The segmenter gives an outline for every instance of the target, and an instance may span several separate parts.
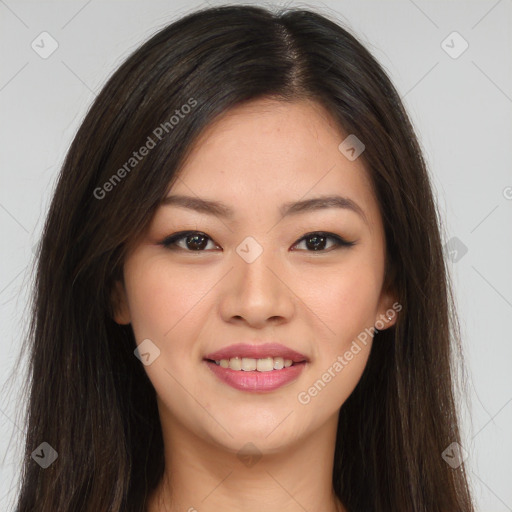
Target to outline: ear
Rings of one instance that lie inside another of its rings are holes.
[[[380,297],[374,324],[378,331],[382,331],[392,327],[396,323],[399,312],[402,310],[402,306],[398,300],[394,291],[388,288],[383,290]]]
[[[111,298],[113,314],[113,318],[115,322],[122,325],[126,325],[131,323],[131,317],[128,305],[127,297],[123,279],[115,281],[114,286],[112,290]]]

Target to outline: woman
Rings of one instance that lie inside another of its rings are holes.
[[[66,157],[46,223],[39,254],[30,345],[30,389],[25,464],[17,511],[255,511],[473,511],[463,463],[447,464],[444,453],[460,443],[451,360],[453,348],[459,350],[434,201],[418,142],[397,93],[379,64],[351,34],[329,19],[309,11],[289,10],[276,14],[257,7],[227,6],[194,12],[160,31],[129,57],[105,85],[84,120]]]

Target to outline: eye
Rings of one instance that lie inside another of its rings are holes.
[[[196,231],[189,231],[176,233],[165,238],[161,243],[164,247],[173,250],[177,248],[190,252],[203,252],[205,251],[209,241],[213,243],[212,239],[204,233]],[[307,252],[330,252],[333,248],[340,247],[349,247],[355,245],[355,242],[346,240],[339,236],[331,233],[321,232],[312,232],[305,235],[295,243],[294,247],[304,242]],[[332,240],[332,245],[326,251],[326,244],[328,240]],[[185,243],[180,245],[181,241]]]
[[[191,231],[187,232],[183,232],[177,233],[165,238],[161,243],[165,247],[171,249],[179,248],[177,249],[189,250],[189,252],[202,252],[205,248],[207,246],[208,240],[212,241],[206,234],[196,231]],[[177,243],[185,240],[184,246]]]
[[[305,235],[300,239],[296,245],[300,243],[304,242],[306,247],[312,251],[329,252],[325,250],[326,241],[330,239],[333,243],[330,248],[330,249],[338,247],[349,247],[355,245],[355,242],[346,240],[339,236],[331,233],[319,232],[313,232]]]

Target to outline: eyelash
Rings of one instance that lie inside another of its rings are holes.
[[[176,233],[165,238],[160,244],[170,250],[182,250],[186,252],[207,252],[209,251],[204,249],[200,250],[191,250],[175,245],[179,241],[194,235],[199,235],[213,241],[209,236],[202,232],[198,231],[185,231],[183,232]],[[294,246],[303,241],[312,238],[316,235],[325,238],[333,240],[335,244],[335,248],[340,248],[344,247],[348,248],[356,244],[356,242],[346,240],[336,234],[320,231],[312,232],[306,234],[297,241]],[[330,250],[323,249],[318,251],[310,250],[309,252],[306,248],[306,252],[315,253],[330,252]]]

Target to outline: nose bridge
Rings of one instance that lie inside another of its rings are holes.
[[[277,251],[273,251],[268,245],[268,238],[265,246],[252,236],[247,236],[236,248],[236,255],[228,292],[232,299],[227,302],[232,305],[229,309],[228,316],[241,316],[249,322],[263,322],[268,319],[276,316],[281,317],[290,316],[292,309],[291,293],[279,277],[282,267],[277,256]]]
[[[252,236],[248,236],[237,246],[236,251],[239,258],[236,263],[236,272],[240,274],[243,282],[243,287],[264,295],[274,295],[275,281],[275,276],[271,269],[276,273],[276,262],[279,267],[276,256],[276,252],[272,250],[267,239],[265,245]]]

